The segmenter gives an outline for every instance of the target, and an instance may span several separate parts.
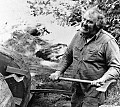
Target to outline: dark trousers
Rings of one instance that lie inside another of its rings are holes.
[[[96,87],[94,86],[90,86],[90,84],[83,84],[77,83],[73,83],[72,87],[72,91],[73,95],[72,93],[71,103],[71,107],[99,107],[100,105],[104,103],[105,97],[105,93],[97,91],[96,92]]]

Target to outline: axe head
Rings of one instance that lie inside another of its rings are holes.
[[[117,82],[115,81],[117,80],[113,79],[106,82],[106,83],[98,88],[95,89],[98,91],[105,92],[110,84],[114,82]]]

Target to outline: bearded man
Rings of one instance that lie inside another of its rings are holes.
[[[104,22],[105,18],[103,14],[96,8],[92,8],[87,10],[84,14],[82,18],[81,27],[80,29],[74,37],[67,49],[64,55],[56,72],[51,74],[50,77],[53,80],[57,80],[66,70],[72,63],[73,67],[73,78],[76,78],[84,80],[89,80],[94,81],[90,84],[86,83],[78,83],[74,82],[72,85],[72,90],[71,107],[98,107],[102,104],[104,103],[105,97],[105,93],[96,90],[96,84],[101,83],[103,83],[108,80],[117,76],[119,76],[120,70],[120,53],[119,48],[116,41],[114,37],[103,29]]]

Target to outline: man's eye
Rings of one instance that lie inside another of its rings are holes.
[[[85,21],[83,18],[82,21]]]
[[[92,24],[93,24],[93,21],[89,21],[91,20],[87,21]]]
[[[87,21],[85,22],[93,24],[93,21],[89,20],[87,20],[84,18],[83,17],[82,21]]]
[[[87,18],[82,18],[83,21],[87,20],[85,19]]]

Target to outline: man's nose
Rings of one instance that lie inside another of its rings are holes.
[[[83,21],[82,24],[82,26],[87,27],[88,26],[87,21]]]
[[[83,22],[83,25],[87,25],[87,21],[85,19]]]

